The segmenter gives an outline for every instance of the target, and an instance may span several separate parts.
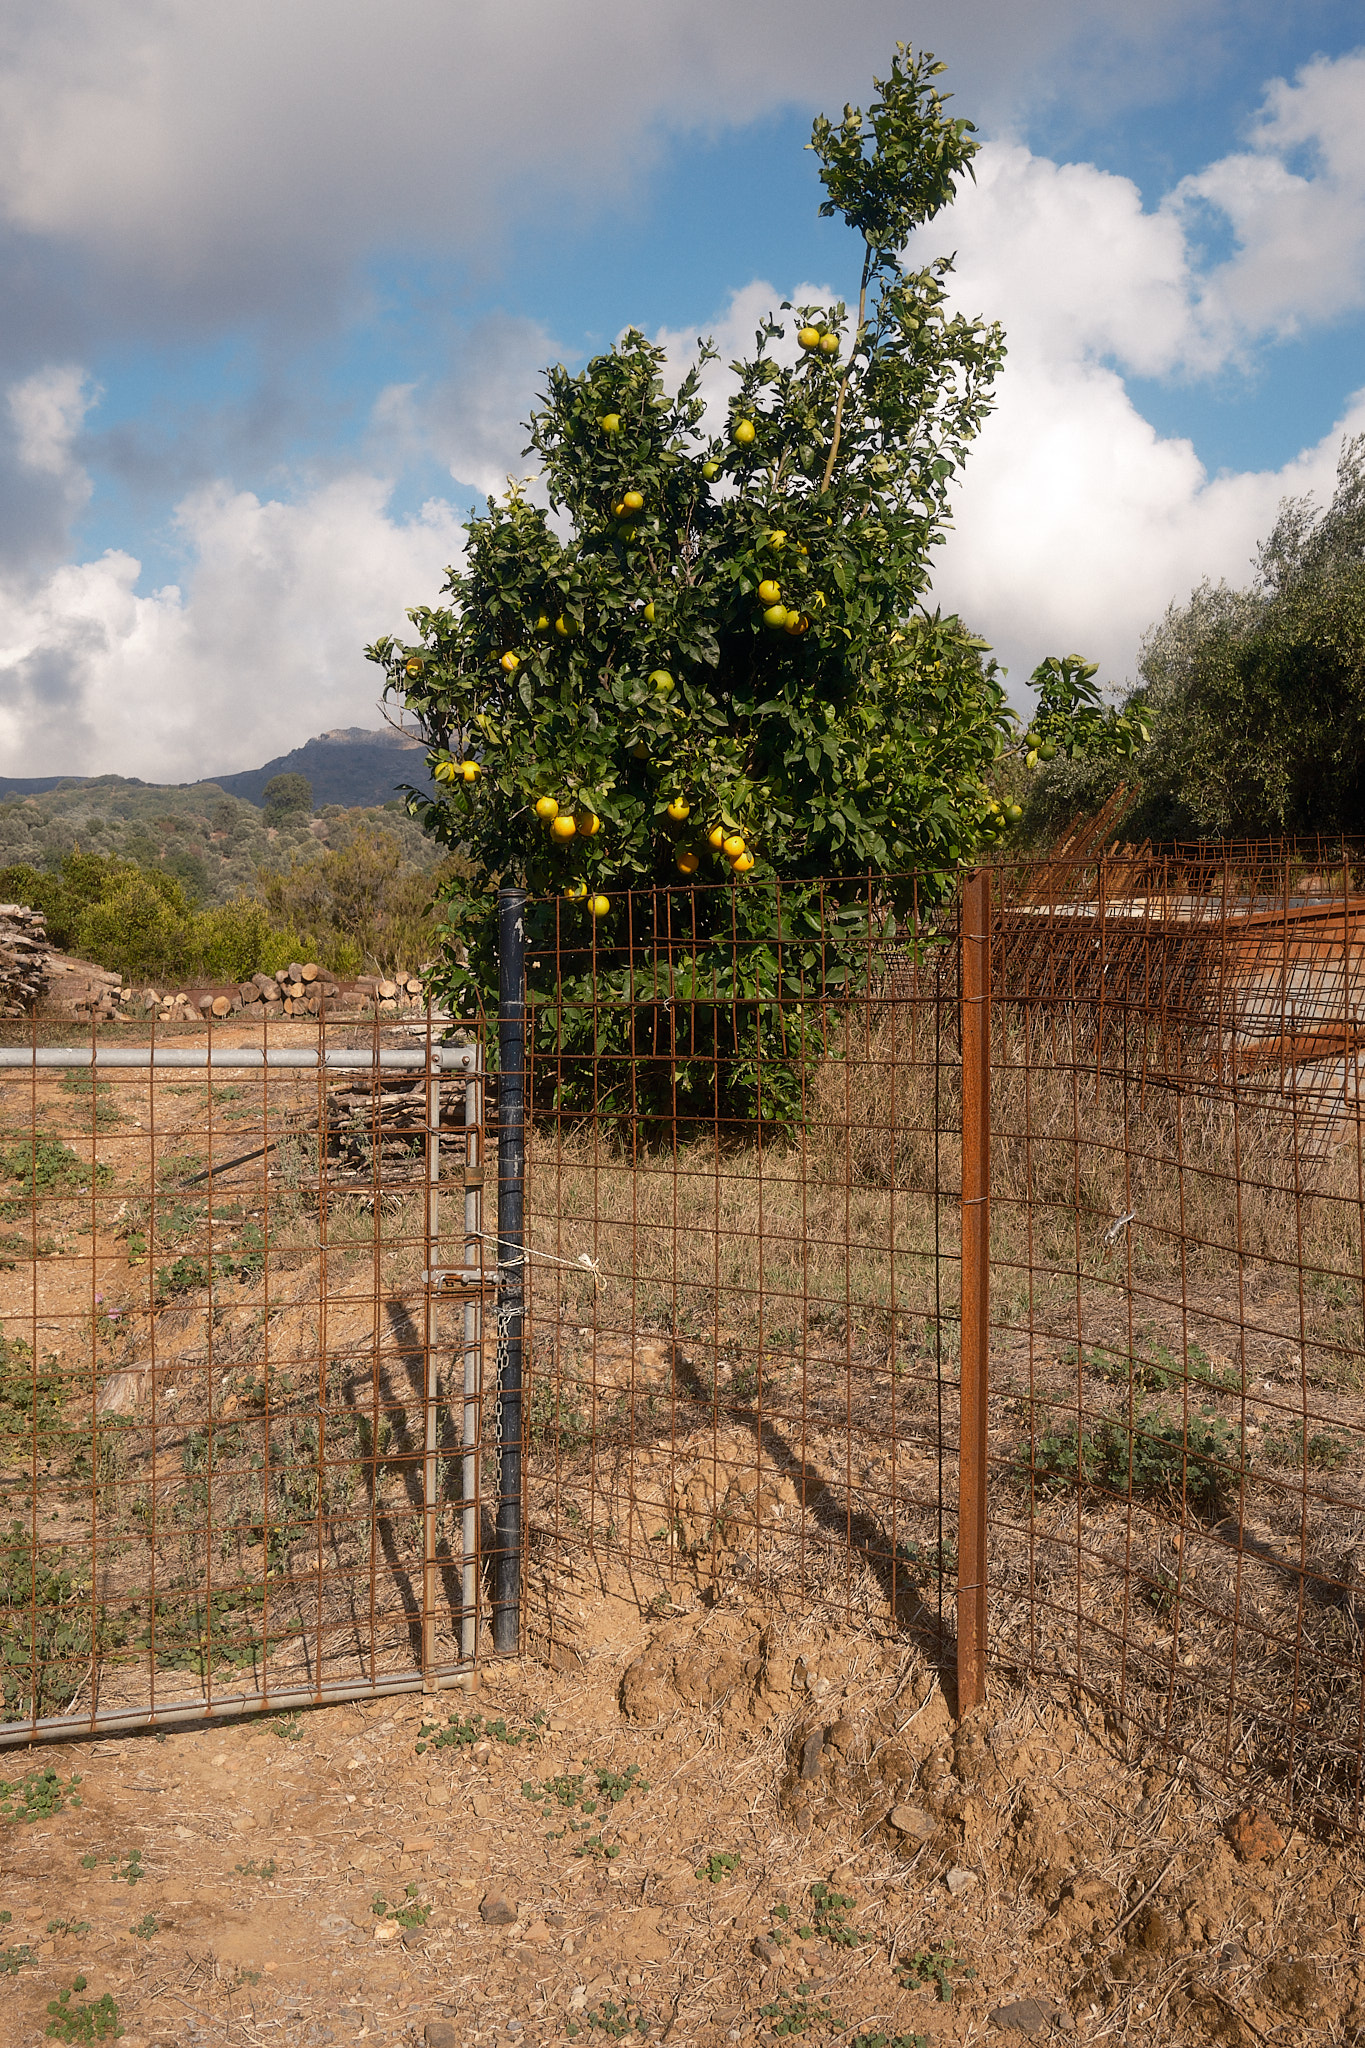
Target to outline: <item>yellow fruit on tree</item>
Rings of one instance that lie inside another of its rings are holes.
[[[537,799],[534,807],[536,815],[548,824],[553,822],[558,815],[559,808],[557,800],[553,796],[545,795]]]
[[[620,426],[620,416],[613,412],[600,417],[599,424],[605,433],[616,433]]]
[[[659,669],[650,673],[649,681],[658,694],[665,695],[671,692],[674,687],[674,680],[669,672]]]
[[[420,659],[413,657],[406,662],[406,672],[409,677],[417,677],[421,672],[422,664]]]
[[[812,326],[803,326],[798,331],[797,339],[800,346],[807,350],[815,350],[819,348],[821,338],[819,329]]]
[[[719,474],[722,464],[713,459],[702,464],[702,473],[704,478],[709,481],[713,480]]]
[[[695,851],[689,850],[683,850],[677,856],[677,867],[684,875],[690,875],[697,870],[699,863],[699,857]]]
[[[538,633],[542,633],[549,630],[551,622],[547,614],[541,613],[535,620],[534,630]]]
[[[638,512],[643,508],[644,502],[643,494],[637,490],[629,490],[624,493],[622,501],[623,508],[630,512]]]
[[[831,357],[836,356],[840,350],[840,337],[836,334],[827,332],[820,337],[818,345],[821,353]]]
[[[624,500],[618,500],[612,507],[612,514],[614,518],[620,519],[626,509]]]
[[[656,614],[655,602],[651,600],[646,603],[644,610],[644,616],[647,622],[654,623]]]
[[[509,650],[500,657],[500,666],[509,674],[515,670],[520,664],[520,656]]]
[[[785,623],[785,630],[791,635],[798,637],[804,635],[810,628],[811,623],[808,615],[794,611],[789,611]]]
[[[573,630],[573,624],[565,615],[561,615],[556,618],[554,628],[557,634],[563,637],[571,637]]]
[[[755,857],[750,853],[746,851],[733,861],[733,872],[738,873],[745,873],[752,869],[755,864]]]
[[[708,842],[712,848],[718,851],[722,849],[726,838],[726,828],[722,825],[716,825],[708,835]]]
[[[780,585],[772,579],[765,579],[758,584],[757,595],[761,603],[766,606],[778,603],[781,597]]]
[[[594,918],[600,918],[606,915],[610,908],[610,900],[605,894],[596,894],[590,899],[589,906],[590,911]]]
[[[563,841],[571,839],[575,836],[576,828],[574,817],[570,814],[559,813],[551,822],[551,833],[557,839]]]
[[[769,605],[763,615],[765,624],[770,628],[777,629],[785,627],[788,616],[787,610],[781,603]]]
[[[742,835],[736,833],[724,838],[723,843],[723,850],[727,857],[735,861],[746,852],[746,843]]]
[[[587,884],[581,880],[576,880],[568,885],[563,893],[568,901],[580,901],[587,895]]]
[[[770,533],[767,538],[767,546],[774,551],[780,551],[786,545],[787,535],[785,530],[778,529]]]
[[[593,837],[599,832],[601,824],[600,818],[591,812],[586,810],[574,814],[574,828],[579,836]]]
[[[436,765],[433,772],[435,781],[446,783],[450,783],[455,780],[457,772],[457,764],[451,760],[443,760]]]
[[[465,784],[472,784],[477,781],[481,773],[481,766],[477,761],[467,760],[460,765],[460,772]]]
[[[754,423],[751,419],[744,418],[738,421],[733,431],[733,439],[738,445],[746,446],[754,442],[756,431]]]
[[[690,814],[690,806],[683,798],[676,798],[667,805],[667,816],[675,822],[683,822]]]

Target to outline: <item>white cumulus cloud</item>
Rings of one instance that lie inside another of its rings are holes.
[[[315,732],[341,724],[378,725],[379,671],[364,661],[361,648],[384,631],[402,628],[408,605],[437,596],[445,567],[460,554],[461,535],[451,507],[433,501],[408,521],[391,516],[389,482],[370,474],[342,475],[291,503],[217,486],[187,498],[175,515],[190,566],[182,584],[139,596],[137,560],[119,551],[0,593],[0,754],[33,774],[114,772],[171,781],[253,766]]]

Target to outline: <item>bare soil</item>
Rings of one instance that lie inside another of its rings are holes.
[[[126,2048],[221,2042],[502,2044],[619,2038],[708,2045],[782,2038],[951,2043],[1064,2037],[1229,2043],[1357,2041],[1365,2021],[1365,1866],[1359,1848],[1283,1832],[1169,1759],[1123,1753],[1097,1714],[995,1685],[987,1708],[955,1725],[937,1678],[916,1652],[866,1631],[840,1633],[721,1602],[647,1622],[621,1587],[601,1586],[591,1648],[566,1671],[528,1660],[485,1666],[477,1690],[68,1746],[5,1762],[12,1787],[30,1771],[56,1770],[61,1810],[0,1824],[6,1969],[0,2041],[38,2042],[63,1991],[71,2011],[112,2000]]]

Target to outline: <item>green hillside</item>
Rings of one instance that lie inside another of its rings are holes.
[[[228,795],[216,785],[157,786],[113,776],[65,783],[46,793],[0,800],[0,869],[23,865],[54,873],[68,854],[77,850],[167,873],[180,882],[191,904],[210,907],[256,891],[260,869],[285,870],[324,850],[344,848],[362,821],[379,822],[394,841],[398,871],[425,870],[436,865],[436,850],[399,806],[362,810],[329,805],[314,815],[269,828],[257,806]]]

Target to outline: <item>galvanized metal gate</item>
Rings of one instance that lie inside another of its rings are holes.
[[[0,1062],[0,1745],[455,1684],[477,1658],[493,1612],[484,1586],[496,1519],[513,1532],[498,1634],[515,1633],[519,1513],[497,1515],[502,1445],[489,1439],[485,1409],[485,1310],[495,1279],[482,1198],[486,1151],[482,1046],[440,1037],[437,1021],[395,1043],[394,1031],[319,1020],[242,1041],[241,1030],[72,1047],[9,1043]]]

